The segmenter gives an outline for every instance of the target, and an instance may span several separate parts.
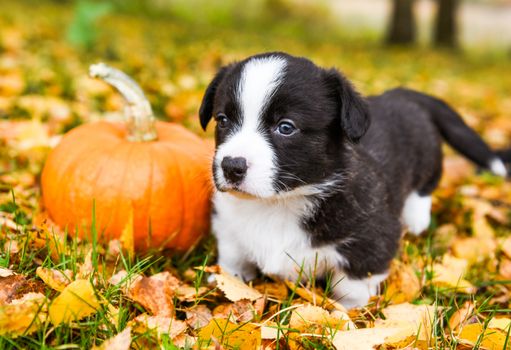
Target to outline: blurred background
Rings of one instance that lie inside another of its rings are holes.
[[[40,143],[52,143],[51,138],[85,121],[121,117],[123,100],[106,85],[87,78],[88,65],[101,60],[125,71],[141,83],[159,118],[179,122],[200,134],[197,112],[204,89],[219,66],[259,52],[277,50],[309,57],[320,65],[337,67],[345,73],[363,94],[373,94],[402,84],[445,98],[462,112],[468,123],[480,131],[493,145],[506,146],[511,135],[511,122],[508,115],[511,110],[511,0],[173,0],[119,0],[103,1],[81,0],[0,0],[0,119],[30,120]],[[19,138],[6,126],[0,128],[0,137]]]

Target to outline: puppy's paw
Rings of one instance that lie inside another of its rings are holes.
[[[407,198],[404,205],[402,216],[405,224],[410,232],[415,235],[419,235],[426,230],[429,226],[431,218],[431,196],[421,196],[415,192],[412,192]]]

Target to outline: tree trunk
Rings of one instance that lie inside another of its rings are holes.
[[[456,16],[459,3],[459,0],[437,0],[438,9],[437,10],[434,40],[436,46],[455,48],[457,45],[457,16]]]
[[[413,7],[415,0],[393,0],[393,9],[387,39],[387,43],[392,44],[414,44],[416,37],[416,27]]]

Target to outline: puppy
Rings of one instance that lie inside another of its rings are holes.
[[[319,68],[307,59],[277,52],[257,55],[221,68],[206,90],[199,113],[201,124],[204,130],[213,117],[216,121],[216,151],[213,164],[213,175],[216,188],[212,224],[218,243],[219,263],[225,270],[245,280],[254,279],[258,268],[263,274],[276,275],[284,279],[331,278],[334,295],[347,307],[364,306],[377,291],[379,285],[387,276],[389,265],[397,250],[403,223],[413,233],[418,234],[427,229],[430,222],[431,194],[439,182],[442,169],[441,143],[442,139],[479,166],[488,168],[498,175],[506,176],[506,169],[502,161],[463,121],[459,115],[441,100],[408,89],[395,89],[378,96],[363,98],[337,70]]]

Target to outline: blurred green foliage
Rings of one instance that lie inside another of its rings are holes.
[[[68,28],[67,34],[67,38],[71,44],[85,48],[89,48],[93,46],[97,39],[97,21],[102,17],[109,13],[114,8],[109,2],[95,2],[84,0],[76,1],[74,16]]]

